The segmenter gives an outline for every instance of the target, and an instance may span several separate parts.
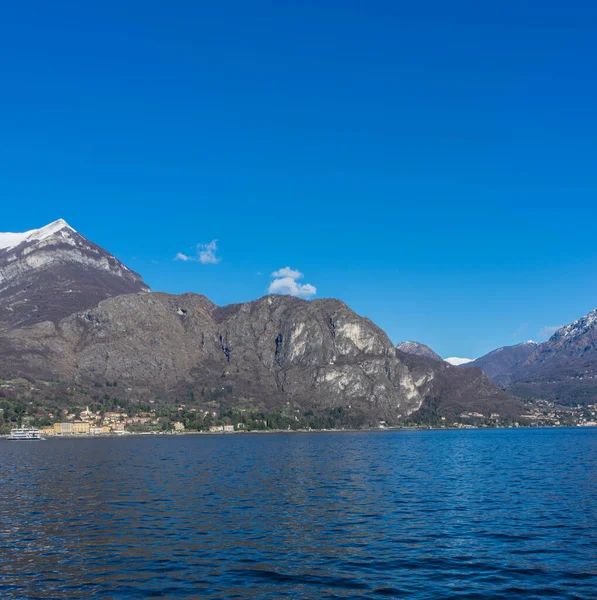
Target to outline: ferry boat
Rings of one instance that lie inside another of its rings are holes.
[[[31,428],[16,428],[11,430],[10,434],[8,437],[9,440],[13,440],[17,441],[24,440],[41,440],[43,439],[40,434],[41,433],[39,429]]]

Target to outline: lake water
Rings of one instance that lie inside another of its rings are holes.
[[[50,440],[43,442],[0,442],[0,598],[356,598],[597,598],[597,428],[289,434]]]

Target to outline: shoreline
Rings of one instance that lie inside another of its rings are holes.
[[[8,435],[0,435],[0,440],[11,441],[44,441],[64,439],[106,439],[140,437],[148,437],[165,436],[169,437],[202,436],[222,436],[256,434],[260,435],[277,434],[319,434],[332,433],[336,434],[351,433],[377,433],[400,432],[443,431],[499,430],[514,429],[586,429],[597,428],[597,425],[546,425],[540,426],[496,427],[396,427],[349,429],[328,429],[308,430],[304,429],[294,430],[264,430],[217,432],[194,431],[184,432],[145,432],[110,433],[98,435],[80,434],[65,434],[43,437],[38,440],[10,440]]]

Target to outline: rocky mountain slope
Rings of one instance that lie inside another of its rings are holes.
[[[514,417],[524,411],[522,403],[507,392],[498,388],[483,372],[480,368],[463,369],[444,362],[439,363],[435,360],[424,357],[418,357],[398,351],[397,354],[400,360],[406,364],[417,384],[419,392],[424,396],[424,401],[420,410],[452,418],[463,412],[471,411],[486,414],[496,413],[504,417]]]
[[[42,228],[22,233],[0,233],[0,328],[25,326],[48,320],[58,320],[84,308],[91,308],[107,297],[149,290],[139,275],[130,270],[116,258],[78,233],[64,221],[60,219]]]
[[[8,376],[39,376],[91,386],[95,381],[118,381],[121,388],[132,390],[137,397],[175,399],[202,395],[204,390],[229,389],[228,401],[238,407],[277,407],[291,401],[304,409],[339,407],[362,416],[367,423],[381,418],[393,422],[419,408],[424,399],[408,369],[396,356],[396,352],[387,336],[371,322],[358,316],[339,300],[306,301],[287,296],[269,296],[253,302],[219,308],[202,296],[190,294],[180,296],[152,293],[120,296],[103,301],[94,309],[79,312],[58,322],[48,322],[8,332],[1,338],[0,360]]]
[[[421,356],[429,358],[440,361],[444,360],[439,355],[428,346],[419,342],[413,341],[406,341],[399,343],[395,348],[400,351],[408,354],[412,354],[417,356]]]
[[[353,424],[374,424],[380,420],[393,423],[425,406],[451,415],[463,407],[481,412],[510,414],[519,405],[476,370],[467,372],[438,361],[397,351],[383,331],[338,300],[315,300],[310,302],[287,296],[270,296],[245,304],[218,307],[203,296],[191,294],[176,296],[158,293],[141,293],[105,299],[94,309],[80,311],[64,319],[0,332],[0,377],[32,377],[71,382],[91,390],[96,382],[119,381],[119,391],[136,400],[163,400],[204,399],[216,395],[235,408],[272,410],[289,404],[304,410],[343,410]]]
[[[471,362],[463,364],[463,368],[480,367],[491,380],[500,385],[505,386],[512,382],[521,366],[537,349],[540,344],[530,341],[519,344],[499,348]]]

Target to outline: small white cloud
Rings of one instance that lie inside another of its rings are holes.
[[[222,260],[215,255],[217,248],[217,240],[213,240],[207,244],[198,244],[197,248],[199,260],[202,264],[216,264]]]
[[[288,277],[294,280],[299,279],[303,277],[303,273],[297,270],[292,269],[287,266],[276,271],[271,274],[272,278],[284,278]]]
[[[289,277],[284,278],[279,278],[272,281],[269,287],[269,293],[276,294],[286,294],[294,296],[307,298],[316,295],[316,288],[310,284],[302,284],[298,283],[293,279]]]
[[[545,338],[550,338],[557,330],[561,328],[561,326],[544,326],[539,332],[539,336]]]
[[[317,292],[315,286],[308,284],[301,284],[296,281],[304,276],[300,271],[292,269],[289,267],[285,267],[272,273],[273,280],[270,284],[268,292],[272,294],[285,294],[297,297],[308,298],[314,296]]]
[[[218,264],[222,259],[216,256],[217,248],[217,240],[213,240],[206,244],[197,244],[196,248],[197,252],[196,256],[189,256],[182,253],[177,253],[174,260],[197,262],[204,264]]]

